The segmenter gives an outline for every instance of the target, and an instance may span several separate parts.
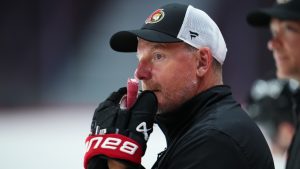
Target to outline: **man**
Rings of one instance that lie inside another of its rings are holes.
[[[269,26],[272,34],[272,37],[268,43],[268,48],[273,52],[273,56],[276,64],[277,72],[277,77],[283,79],[294,79],[300,82],[300,50],[299,46],[300,42],[300,0],[293,0],[291,1],[279,1],[270,8],[254,11],[247,16],[248,23],[254,26]],[[299,116],[300,108],[299,104],[300,100],[300,91],[296,92],[294,98],[295,106],[295,120],[297,121],[296,132],[291,145],[289,149],[287,162],[286,169],[300,169],[300,135],[299,124],[300,114]]]
[[[140,160],[146,149],[145,145],[152,129],[153,119],[159,125],[166,137],[168,147],[159,156],[152,169],[172,169],[176,168],[185,169],[208,169],[242,169],[274,169],[272,157],[266,141],[259,129],[234,99],[228,86],[223,85],[222,78],[222,67],[227,51],[226,44],[218,27],[212,19],[204,12],[190,5],[176,4],[168,4],[157,9],[146,19],[145,23],[141,29],[128,31],[122,31],[113,35],[110,42],[112,49],[123,52],[137,52],[138,63],[136,77],[141,80],[143,92],[139,96],[135,104],[132,108],[125,110],[120,109],[118,105],[126,90],[122,88],[117,92],[113,93],[107,100],[100,104],[93,117],[91,134],[87,137],[87,152],[85,156],[85,167],[89,169],[102,168],[142,168]]]

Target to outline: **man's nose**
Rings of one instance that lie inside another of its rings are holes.
[[[138,78],[140,80],[147,80],[151,78],[151,67],[146,63],[142,61],[140,62],[139,63],[135,73],[136,78]]]
[[[276,50],[280,45],[280,39],[276,36],[274,36],[268,41],[267,46],[270,51]]]
[[[281,44],[281,40],[283,37],[282,38],[283,34],[283,33],[281,29],[276,27],[273,27],[271,30],[272,36],[270,40],[268,41],[267,46],[270,51],[271,51],[275,50],[279,48]]]

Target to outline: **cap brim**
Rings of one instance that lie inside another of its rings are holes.
[[[136,52],[137,50],[137,37],[151,42],[166,43],[178,42],[182,42],[182,40],[154,30],[144,29],[139,29],[141,30],[137,30],[121,31],[116,33],[111,37],[110,41],[110,45],[113,50],[121,52]]]
[[[268,26],[270,21],[271,16],[270,16],[269,12],[268,12],[265,10],[258,10],[254,11],[247,15],[247,19],[246,17],[248,23],[253,26]]]
[[[246,19],[249,24],[253,26],[269,26],[270,21],[273,17],[275,18],[287,20],[296,20],[300,19],[299,13],[294,12],[292,11],[276,8],[272,8],[268,9],[262,9],[254,11],[248,14]]]

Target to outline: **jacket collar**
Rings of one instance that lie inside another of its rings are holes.
[[[205,113],[204,109],[211,106],[215,106],[215,105],[218,101],[219,100],[229,95],[232,95],[230,87],[226,85],[219,85],[211,88],[205,91],[200,93],[185,103],[178,109],[176,111],[163,113],[156,116],[156,120],[159,126],[165,135],[167,140],[167,144],[168,144],[174,140],[177,135],[186,130],[185,128],[187,128],[190,124],[194,117],[199,114],[200,115],[205,114]]]

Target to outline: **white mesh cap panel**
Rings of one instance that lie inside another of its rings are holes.
[[[225,42],[223,37],[218,27],[214,21],[204,12],[189,5],[187,10],[185,16],[183,23],[179,32],[177,38],[182,40],[187,43],[197,48],[202,47],[208,47],[211,49],[213,57],[219,62],[220,62],[222,65],[224,61],[226,56],[227,50]]]

